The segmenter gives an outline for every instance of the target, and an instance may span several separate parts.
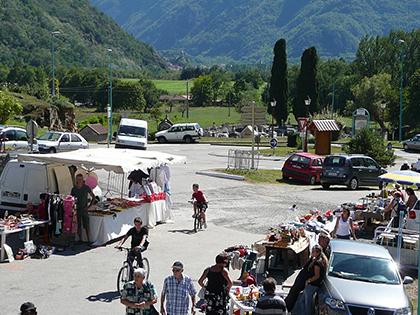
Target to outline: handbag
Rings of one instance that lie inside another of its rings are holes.
[[[160,314],[156,309],[154,305],[151,305],[150,308],[150,315],[158,315]]]

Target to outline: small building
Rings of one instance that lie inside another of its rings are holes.
[[[332,132],[341,130],[340,129],[335,120],[314,120],[309,124],[308,129],[315,137],[315,154],[320,155],[327,155],[331,154],[331,150]]]
[[[82,128],[79,133],[89,142],[98,142],[105,141],[107,140],[108,132],[106,128],[101,124],[97,123],[98,124],[89,124]]]

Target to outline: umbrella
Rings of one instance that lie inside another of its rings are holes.
[[[379,176],[380,181],[387,183],[397,183],[401,185],[406,185],[410,186],[415,185],[420,188],[420,173],[408,170],[403,170],[405,171],[392,171]]]

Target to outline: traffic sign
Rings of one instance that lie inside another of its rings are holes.
[[[38,128],[38,124],[34,120],[30,119],[32,120],[29,120],[26,126],[26,128],[27,134],[29,138],[35,138],[37,135]]]
[[[271,148],[273,148],[277,147],[278,143],[277,139],[273,138],[270,140],[270,144]]]
[[[299,117],[298,120],[298,125],[299,131],[303,131],[307,124],[308,120],[308,118],[304,117]]]

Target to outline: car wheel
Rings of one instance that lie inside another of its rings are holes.
[[[51,148],[50,148],[48,152],[51,153],[56,153],[56,149],[53,147]]]
[[[309,184],[311,185],[315,185],[316,183],[316,177],[315,176],[311,176],[309,180]]]
[[[282,176],[283,180],[287,180],[290,178],[288,176],[283,173]]]
[[[185,136],[184,139],[185,143],[192,143],[193,140],[191,136]]]
[[[157,139],[159,143],[166,143],[167,141],[165,137],[158,137]]]
[[[330,184],[324,184],[326,183],[322,184],[323,189],[329,189],[330,188]]]
[[[357,178],[352,178],[349,183],[348,188],[352,189],[350,190],[355,190],[359,187],[359,183]]]
[[[408,145],[406,144],[404,144],[403,149],[406,151],[410,150],[409,149]]]

